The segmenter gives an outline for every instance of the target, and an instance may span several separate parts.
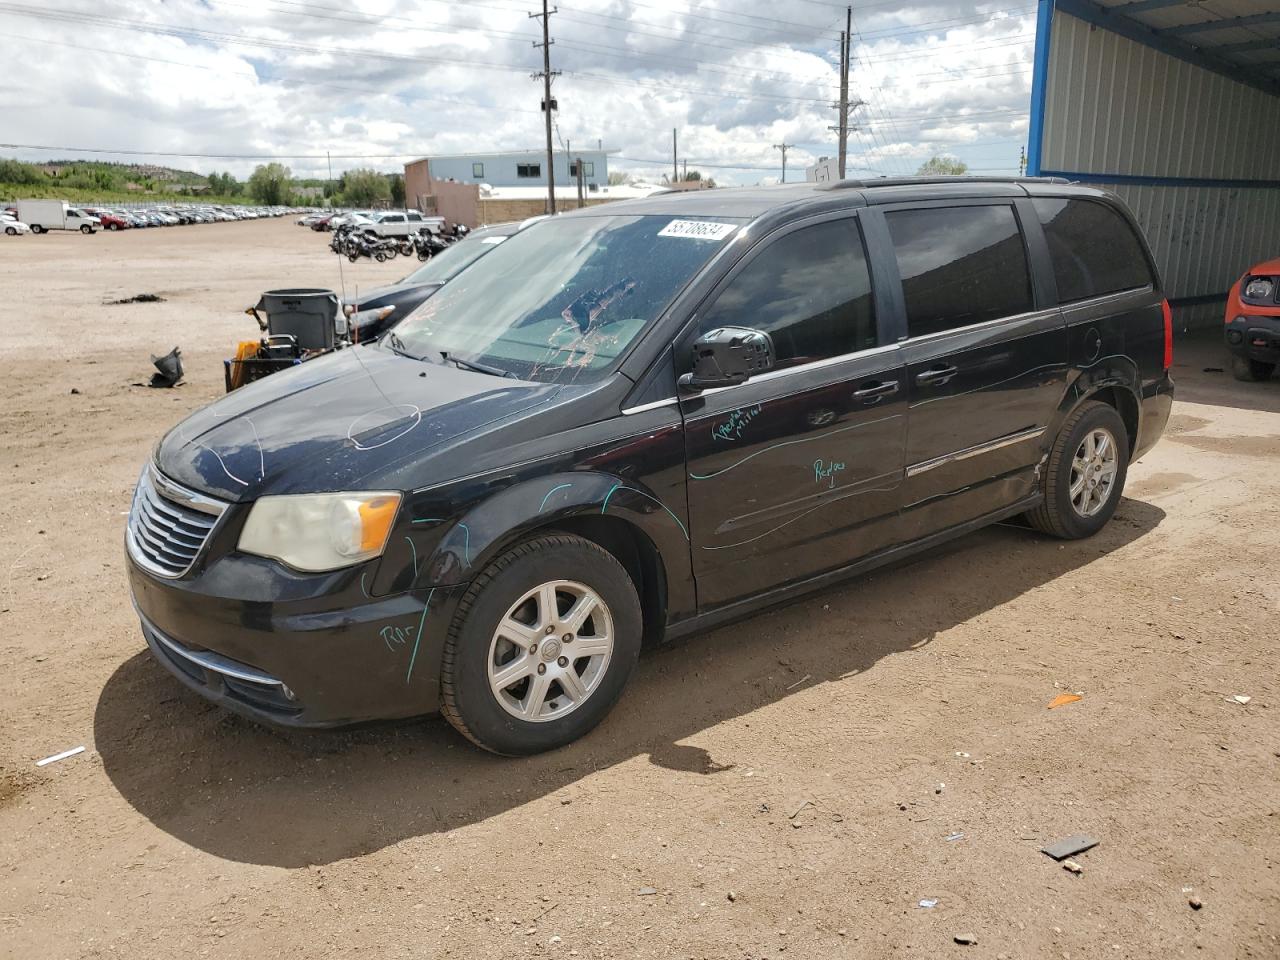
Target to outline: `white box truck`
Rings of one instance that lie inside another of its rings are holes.
[[[100,224],[99,219],[88,214],[59,200],[18,200],[16,204],[19,219],[30,226],[32,233],[44,233],[50,230],[78,230],[85,234],[94,233]]]

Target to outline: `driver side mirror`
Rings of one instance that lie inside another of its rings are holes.
[[[775,360],[773,341],[768,333],[748,328],[731,326],[710,330],[698,337],[693,346],[693,371],[680,377],[679,384],[684,390],[697,391],[731,386],[744,382],[750,378],[773,369]]]

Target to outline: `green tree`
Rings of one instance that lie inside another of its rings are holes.
[[[290,195],[292,175],[290,169],[278,163],[273,162],[255,168],[249,179],[247,184],[250,195],[260,204],[271,206],[287,204]]]
[[[936,155],[921,165],[917,172],[918,176],[960,176],[966,174],[968,170],[968,165],[951,155]]]
[[[14,159],[0,158],[0,182],[11,184],[37,184],[46,182],[47,178],[40,169],[30,164],[24,163]]]
[[[393,207],[404,207],[406,197],[405,184],[403,176],[399,174],[393,174],[388,177],[391,203]]]
[[[390,200],[391,192],[386,176],[372,169],[356,169],[345,172],[342,179],[342,193],[344,202],[349,205],[359,207],[367,207],[379,201]]]

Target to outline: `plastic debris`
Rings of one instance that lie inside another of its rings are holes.
[[[644,896],[656,895],[657,891],[655,888],[646,886],[647,887],[642,887],[637,891],[637,895]]]
[[[975,935],[968,933],[956,934],[953,939],[957,944],[964,945],[976,945],[978,941]]]
[[[85,746],[79,746],[37,761],[36,766],[44,766],[79,754],[85,751]]]
[[[1069,858],[1062,861],[1062,867],[1066,870],[1074,874],[1080,874],[1083,872],[1083,868],[1079,863],[1072,859]]]
[[[1055,860],[1060,861],[1075,854],[1083,852],[1097,845],[1101,842],[1087,835],[1077,834],[1062,839],[1042,848],[1042,852]]]
[[[956,831],[944,838],[948,843],[965,839],[965,834],[962,832]]]
[[[1081,701],[1084,697],[1074,694],[1061,694],[1053,699],[1048,705],[1046,709],[1054,709],[1062,706]]]
[[[171,388],[183,379],[184,373],[180,357],[181,353],[180,348],[175,346],[170,352],[162,357],[150,357],[157,371],[152,377],[148,385],[152,387]]]
[[[1245,705],[1251,702],[1252,697],[1247,695],[1236,695],[1231,698],[1233,702],[1243,705]]]
[[[938,898],[926,898],[918,901],[918,906],[921,908],[930,909],[936,906],[938,902]]]

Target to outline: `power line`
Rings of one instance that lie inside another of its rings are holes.
[[[127,149],[91,148],[15,143],[0,143],[0,148],[51,151],[62,151],[72,153],[107,154],[136,156],[154,156],[180,158],[254,160],[324,160],[328,158],[339,159],[399,159],[422,156],[423,152],[388,154],[299,154],[295,155],[273,154],[239,154],[189,153],[166,151],[152,151]]]

